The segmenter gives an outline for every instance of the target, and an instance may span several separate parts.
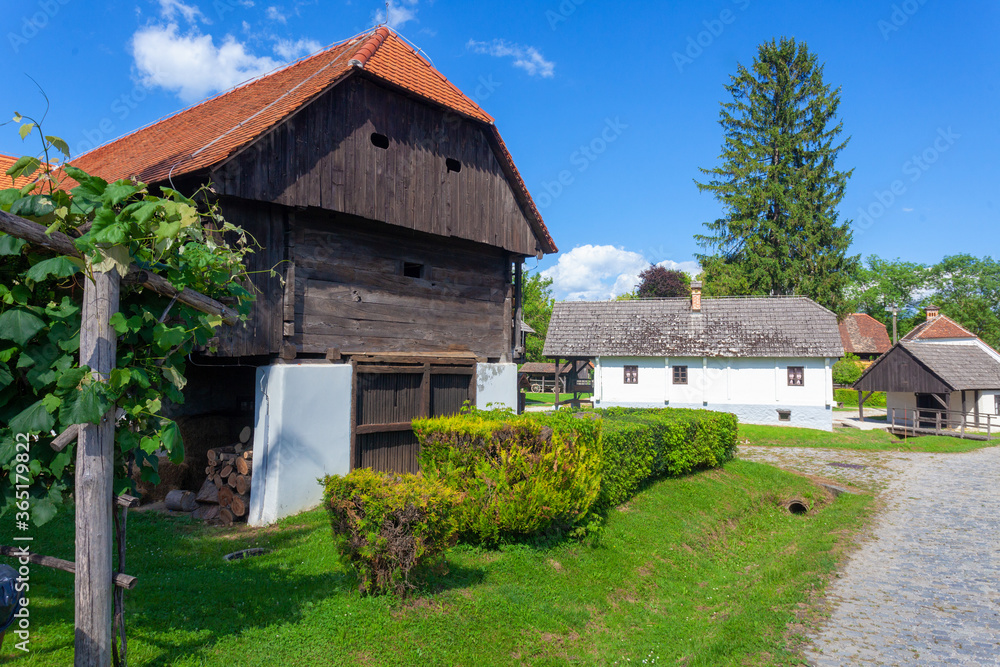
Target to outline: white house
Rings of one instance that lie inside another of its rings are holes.
[[[902,338],[900,342],[870,366],[853,387],[863,392],[886,391],[888,418],[908,427],[918,420],[921,427],[937,428],[938,424],[949,427],[985,428],[988,424],[994,432],[1000,425],[1000,354],[973,333],[939,312],[935,306],[928,306],[926,320]]]
[[[844,353],[835,314],[806,297],[753,297],[701,299],[700,283],[692,284],[692,299],[677,298],[600,302],[563,302],[555,304],[543,353],[548,357],[566,359],[590,358],[594,360],[594,406],[675,407],[707,409],[735,413],[742,423],[791,425],[832,431],[832,364]]]

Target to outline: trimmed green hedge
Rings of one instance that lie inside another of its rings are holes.
[[[501,411],[474,411],[467,415],[415,420],[412,425],[420,443],[419,461],[424,475],[464,494],[465,498],[457,512],[461,532],[484,542],[495,542],[503,536],[532,535],[554,528],[565,528],[578,523],[589,511],[599,493],[601,476],[600,419],[578,418],[567,412],[545,415],[516,415]]]
[[[671,408],[655,409],[631,408],[610,408],[594,411],[604,417],[602,483],[597,505],[601,510],[616,506],[628,500],[647,479],[668,475],[682,475],[698,469],[716,467],[733,458],[736,449],[737,419],[733,414],[701,410]]]
[[[835,401],[842,403],[846,407],[858,407],[858,399],[857,390],[849,389],[835,389]],[[886,394],[883,392],[874,392],[865,402],[865,407],[886,407]]]
[[[360,579],[362,591],[373,594],[392,592],[402,596],[413,586],[410,577],[413,570],[435,559],[457,541],[458,524],[455,510],[460,501],[460,494],[443,484],[420,475],[395,475],[377,472],[370,469],[357,469],[345,476],[334,475],[324,478],[324,502],[329,514],[338,550]]]

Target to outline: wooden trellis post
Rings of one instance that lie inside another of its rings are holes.
[[[76,527],[76,559],[74,565],[46,557],[33,556],[31,561],[65,570],[74,567],[75,574],[75,667],[109,667],[112,654],[112,597],[114,584],[131,588],[136,583],[134,578],[113,572],[112,543],[112,526],[115,437],[115,407],[97,424],[72,425],[52,443],[54,448],[61,449],[74,439],[78,438],[75,481]],[[85,278],[80,342],[80,363],[92,369],[95,380],[107,382],[116,361],[116,334],[109,321],[118,310],[121,278],[115,268],[108,272],[95,272]],[[220,316],[227,325],[238,321],[235,311],[206,296],[188,289],[178,290],[164,278],[131,265],[128,272],[140,284],[168,298],[172,298],[199,311]],[[82,257],[70,237],[58,232],[47,234],[45,227],[37,223],[0,211],[0,231],[62,255]]]
[[[79,430],[76,458],[75,489],[76,528],[75,623],[75,667],[105,667],[111,663],[112,621],[113,530],[112,525],[115,436],[115,409],[113,405],[98,424],[83,424]],[[116,360],[116,333],[110,323],[111,316],[119,310],[120,275],[113,267],[109,272],[95,272],[85,279],[80,339],[80,364],[91,367],[95,381],[107,382]]]

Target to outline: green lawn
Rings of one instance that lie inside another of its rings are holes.
[[[835,427],[832,432],[801,428],[739,424],[739,438],[741,443],[747,440],[749,445],[766,445],[796,447],[838,448],[881,451],[890,450],[925,452],[964,452],[995,445],[996,441],[991,442],[956,438],[944,436],[921,436],[904,440],[881,430],[861,431],[856,429]]]
[[[828,502],[809,481],[764,465],[735,460],[719,470],[654,483],[611,516],[598,543],[565,542],[548,548],[517,544],[490,551],[461,545],[447,553],[448,571],[410,601],[362,597],[333,552],[325,515],[318,510],[285,520],[277,528],[225,530],[147,513],[132,513],[129,522],[129,571],[140,579],[126,601],[131,666],[240,665],[561,665],[569,661],[592,665],[655,663],[695,665],[800,664],[787,646],[810,594],[820,590],[848,538],[869,516],[870,496],[849,494]],[[32,653],[11,664],[44,666],[72,664],[73,576],[34,565],[31,574]],[[73,558],[72,511],[36,532],[35,546],[43,553]],[[269,555],[230,563],[222,561],[223,554],[254,545],[271,549]],[[808,515],[789,515],[776,502],[793,496],[816,503]],[[0,659],[13,654],[13,637],[6,638]]]
[[[526,395],[526,405],[531,405],[554,404],[554,393],[534,393],[528,392]],[[573,393],[560,394],[560,402],[568,401],[574,398]],[[579,397],[582,400],[590,400],[592,394],[580,394]]]

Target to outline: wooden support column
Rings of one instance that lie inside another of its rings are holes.
[[[864,403],[863,396],[863,391],[859,389],[858,392],[859,416],[860,421],[864,423],[864,419],[863,404]]]
[[[74,491],[76,514],[75,634],[75,667],[107,667],[111,664],[113,563],[112,558],[113,530],[112,526],[115,428],[113,406],[98,424],[83,424],[79,430]],[[93,279],[85,278],[80,343],[80,363],[92,369],[95,380],[107,382],[116,360],[116,333],[109,323],[111,316],[119,310],[120,278],[116,269],[106,272],[94,272]]]
[[[974,421],[976,429],[980,428],[980,415],[979,410],[980,394],[980,390],[974,390]]]
[[[962,415],[961,432],[964,437],[966,426],[967,405],[966,394],[966,390],[962,390],[961,394],[962,406]]]
[[[560,404],[560,383],[559,360],[557,357],[554,362],[554,390],[555,394],[554,401],[554,408],[558,411]]]

